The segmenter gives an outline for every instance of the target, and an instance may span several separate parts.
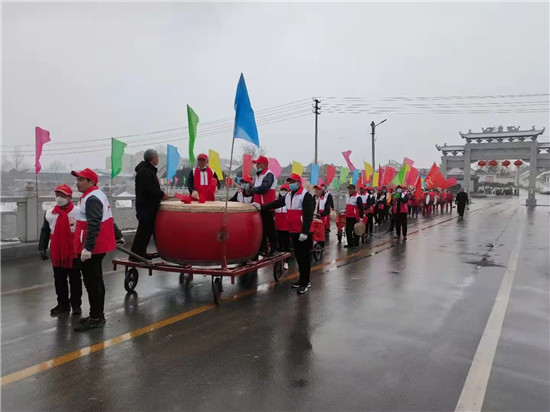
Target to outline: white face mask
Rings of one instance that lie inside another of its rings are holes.
[[[55,197],[56,204],[61,207],[67,205],[69,201],[68,199],[61,197]]]

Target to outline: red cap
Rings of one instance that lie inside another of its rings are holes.
[[[55,188],[54,192],[60,192],[66,194],[64,195],[72,196],[73,192],[70,186],[69,186],[65,184],[61,184]]]
[[[372,187],[368,187],[365,189],[370,190],[374,190],[374,188]]]
[[[86,178],[93,181],[95,185],[96,184],[98,183],[98,177],[96,173],[92,170],[88,168],[85,169],[79,172],[75,171],[72,171],[71,174],[76,177],[81,177]]]
[[[197,157],[197,159],[201,159],[208,160],[208,156],[205,154],[199,154]]]
[[[241,182],[252,183],[252,178],[250,177],[245,177],[247,176],[241,178]]]
[[[288,184],[283,184],[282,186],[281,184],[280,190],[284,189],[285,190],[290,191],[290,188]]]
[[[259,156],[257,159],[252,161],[252,163],[256,164],[261,163],[269,164],[269,161],[267,157],[263,156]]]
[[[320,186],[316,185],[314,185],[313,188],[316,189],[322,190],[322,188]]]
[[[289,178],[291,180],[301,182],[302,179],[301,176],[295,173],[292,173]]]

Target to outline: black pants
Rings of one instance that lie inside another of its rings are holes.
[[[355,234],[354,229],[355,224],[359,221],[355,218],[346,217],[346,234],[348,246],[358,246],[359,244],[359,237]]]
[[[410,206],[410,210],[412,210],[412,217],[418,217],[418,212],[419,206],[416,205],[411,207]]]
[[[278,231],[277,230],[278,250],[284,252],[289,252],[290,250],[290,235],[288,231]]]
[[[367,225],[366,232],[367,234],[371,234],[373,233],[374,223],[374,214],[370,213],[368,214],[367,215]]]
[[[69,268],[53,267],[54,275],[55,290],[56,292],[58,305],[64,308],[68,308],[71,306],[74,308],[81,306],[82,290],[82,283],[79,265],[79,260],[76,258],[73,262],[73,268]],[[67,281],[69,279],[70,291],[70,299],[69,296],[69,287]]]
[[[300,234],[292,233],[290,234],[294,250],[294,254],[298,265],[299,273],[299,282],[300,286],[307,286],[310,281],[311,264],[312,258],[311,254],[312,246],[312,236],[311,232],[308,236],[308,239],[302,242],[298,241]]]
[[[85,262],[81,262],[81,269],[86,289],[87,289],[90,307],[90,317],[94,319],[104,318],[105,287],[103,280],[102,265],[102,261],[105,255],[106,254],[93,254],[91,258]]]
[[[274,223],[274,211],[262,211],[261,214],[263,230],[263,234],[260,251],[268,252],[267,242],[268,240],[271,250],[276,250],[277,246],[277,236]]]
[[[402,231],[403,237],[407,237],[407,213],[397,213],[395,216],[395,223],[397,236],[400,236]]]
[[[138,221],[138,226],[132,246],[131,251],[145,258],[147,251],[147,247],[154,232],[154,224],[155,220],[154,217],[151,219],[142,219]]]
[[[396,222],[395,221],[395,215],[392,213],[390,216],[390,226],[388,230],[390,232],[392,232],[394,230]]]
[[[463,217],[466,205],[465,203],[458,203],[457,209],[460,217]]]

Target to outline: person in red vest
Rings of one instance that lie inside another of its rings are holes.
[[[255,180],[251,192],[254,196],[253,202],[262,205],[272,202],[276,200],[276,180],[273,172],[268,168],[269,160],[264,156],[259,156],[257,159],[252,161],[255,165],[257,171]],[[277,238],[274,223],[274,212],[270,210],[263,210],[261,214],[263,230],[263,236],[260,248],[260,253],[269,256],[277,254]],[[269,249],[266,242],[269,241]]]
[[[374,193],[374,188],[370,187],[366,187],[367,194],[363,202],[364,207],[366,216],[366,232],[367,236],[373,237],[374,222],[374,218],[376,201],[376,197]]]
[[[240,187],[234,195],[229,201],[235,202],[246,203],[252,203],[253,196],[249,194],[250,189],[252,182],[251,177],[243,176],[240,182]]]
[[[211,190],[214,185],[216,189],[220,189],[220,183],[219,178],[215,172],[208,166],[208,156],[205,154],[199,154],[197,158],[197,167],[190,172],[187,181],[187,187],[192,197],[208,201],[214,201],[215,197],[214,194],[215,190]]]
[[[363,215],[363,205],[361,197],[357,194],[355,185],[351,184],[347,186],[348,194],[346,197],[346,207],[345,211],[346,217],[346,230],[347,244],[344,248],[353,248],[359,246],[359,236],[355,235],[354,228],[355,225]]]
[[[322,182],[321,187],[323,193],[322,198],[324,201],[324,208],[325,212],[324,215],[325,229],[327,233],[330,232],[330,213],[335,210],[334,201],[333,196],[327,188],[326,184]]]
[[[414,189],[410,192],[409,196],[409,200],[408,204],[409,208],[409,216],[412,217],[417,218],[418,216],[418,201],[416,197],[416,193]]]
[[[403,236],[403,240],[407,240],[407,225],[408,205],[408,201],[409,195],[405,192],[403,190],[402,186],[398,186],[395,193],[392,196],[392,211],[394,218],[395,222],[396,232],[395,238],[399,238],[402,232]]]
[[[79,209],[72,204],[72,189],[66,183],[56,187],[54,191],[56,206],[47,210],[44,217],[43,225],[40,232],[39,247],[40,254],[44,260],[48,259],[47,255],[48,243],[50,250],[50,258],[52,262],[56,295],[58,305],[49,311],[52,316],[68,313],[72,310],[73,315],[81,314],[82,283],[77,256],[74,250],[74,235]],[[70,291],[69,299],[69,288],[66,280],[69,279]]]
[[[298,294],[305,294],[311,286],[310,281],[311,264],[312,260],[311,252],[313,245],[313,218],[315,205],[315,201],[313,197],[301,184],[302,178],[296,174],[291,174],[289,181],[289,185],[290,193],[274,201],[261,206],[257,203],[253,204],[260,210],[271,210],[286,207],[288,228],[291,237],[295,255],[299,270],[300,275],[299,280],[290,286],[298,288]]]
[[[286,204],[285,206],[275,209],[274,222],[277,233],[278,250],[284,252],[290,252],[290,236],[288,226]],[[279,194],[279,199],[284,197],[290,192],[290,188],[288,184],[285,184],[280,187]],[[286,261],[284,265],[287,265]]]
[[[90,316],[80,320],[80,325],[74,331],[85,331],[91,329],[103,327],[105,323],[104,309],[105,291],[102,268],[102,262],[105,254],[115,249],[116,245],[114,223],[111,209],[106,195],[97,187],[98,179],[97,174],[87,167],[81,171],[72,171],[71,174],[76,177],[78,191],[82,193],[79,206],[79,211],[77,216],[74,237],[74,254],[80,257],[81,262],[80,267],[88,294],[90,306]]]

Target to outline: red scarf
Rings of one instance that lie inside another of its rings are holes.
[[[70,200],[66,207],[55,206],[51,214],[58,214],[54,232],[51,237],[50,252],[52,263],[54,267],[69,268],[73,268],[73,260],[75,257],[73,250],[73,233],[71,232],[68,214],[75,208],[73,204]]]

